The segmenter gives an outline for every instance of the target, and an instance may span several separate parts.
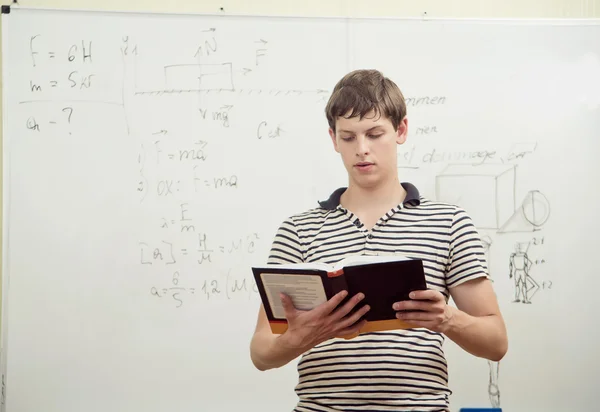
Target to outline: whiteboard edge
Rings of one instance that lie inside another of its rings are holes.
[[[1,45],[2,63],[1,77],[2,75],[2,133],[2,274],[1,278],[2,284],[2,295],[1,308],[2,326],[0,332],[0,366],[1,376],[0,411],[5,412],[6,404],[7,348],[8,318],[7,314],[8,302],[7,303],[9,285],[8,262],[8,210],[7,204],[9,199],[8,193],[9,189],[7,183],[9,175],[7,141],[6,127],[7,119],[3,112],[7,109],[6,87],[9,83],[7,81],[6,68],[4,64],[6,62],[5,55],[8,43],[7,37],[8,29],[8,14],[2,14],[2,40]]]
[[[23,6],[16,4],[11,4],[11,10],[36,11],[47,11],[118,14],[136,14],[184,16],[260,18],[306,19],[329,20],[353,20],[357,21],[378,20],[401,21],[469,22],[488,24],[492,23],[533,24],[584,25],[600,25],[600,17],[588,18],[561,18],[557,17],[537,18],[515,17],[457,17],[405,16],[364,16],[320,15],[280,14],[238,13],[232,13],[223,11],[207,12],[181,12],[162,10],[130,10],[87,8],[66,8],[31,6]]]

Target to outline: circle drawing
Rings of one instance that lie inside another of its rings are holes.
[[[531,224],[536,227],[542,226],[548,219],[550,215],[550,205],[548,199],[540,191],[532,190],[526,196],[521,207],[525,219]]]

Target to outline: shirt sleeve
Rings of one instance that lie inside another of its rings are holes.
[[[272,264],[300,263],[304,262],[304,257],[302,244],[299,237],[297,228],[291,216],[282,222],[276,233],[272,243],[267,263]]]
[[[489,278],[485,249],[480,236],[474,225],[472,220],[468,214],[461,208],[457,208],[454,214],[450,231],[450,244],[449,257],[446,276],[446,283],[448,288],[455,287],[467,281],[481,277]]]

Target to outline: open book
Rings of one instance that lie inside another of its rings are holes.
[[[288,327],[280,297],[281,292],[290,296],[296,308],[302,310],[309,310],[325,302],[342,290],[348,290],[348,295],[341,305],[357,293],[362,292],[366,297],[353,309],[355,310],[367,304],[371,307],[364,317],[368,322],[360,332],[411,328],[411,325],[396,318],[396,311],[392,308],[393,303],[409,299],[410,291],[427,289],[422,260],[397,255],[355,255],[343,259],[333,265],[315,262],[292,264],[277,264],[251,267],[273,333],[284,333]]]

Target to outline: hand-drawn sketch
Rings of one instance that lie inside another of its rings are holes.
[[[503,226],[510,218],[516,209],[515,196],[516,164],[449,164],[436,178],[436,200],[457,204],[468,211],[472,218],[475,225],[478,229],[491,229],[496,230]]]
[[[519,232],[533,232],[541,229],[550,217],[550,205],[547,197],[538,190],[531,190],[525,197],[520,208],[516,209],[514,213],[510,218],[498,231],[498,233]]]
[[[171,90],[211,91],[217,90],[226,91],[234,91],[233,76],[233,67],[231,62],[219,64],[180,64],[168,65],[164,67],[165,79],[165,90]]]
[[[499,372],[499,362],[493,362],[488,360],[489,372],[489,376],[488,391],[490,402],[492,407],[496,408],[500,408],[500,392],[498,384]]]
[[[243,40],[249,52],[242,58],[231,61],[231,43],[223,39],[218,28],[210,28],[200,33],[193,53],[189,53],[185,56],[176,56],[177,63],[165,64],[153,68],[156,75],[145,73],[140,77],[137,66],[148,66],[148,62],[138,63],[143,49],[152,51],[155,46],[141,47],[128,36],[124,37],[120,52],[130,60],[130,80],[134,96],[160,96],[166,94],[180,94],[189,93],[218,95],[222,93],[229,97],[237,95],[299,96],[306,95],[319,101],[326,100],[331,91],[320,88],[287,88],[268,86],[263,82],[258,84],[251,78],[265,66],[268,67],[268,58],[270,54],[269,39],[247,37]],[[240,47],[242,43],[237,42],[236,47]],[[169,57],[167,61],[172,61],[174,57]]]
[[[515,292],[515,297],[513,302],[520,302],[526,304],[532,304],[531,299],[535,293],[539,290],[539,285],[530,275],[530,270],[533,264],[533,263],[529,258],[527,253],[531,242],[517,242],[515,245],[515,251],[510,254],[509,269],[509,277],[514,278]]]
[[[322,100],[328,96],[330,90],[320,89],[291,89],[252,87],[239,87],[235,85],[234,79],[235,75],[240,73],[233,62],[225,62],[212,64],[202,63],[180,64],[163,65],[164,76],[163,85],[151,90],[144,90],[137,85],[137,78],[133,78],[135,95],[154,95],[192,93],[210,93],[217,94],[225,92],[249,95],[290,96],[297,96],[309,94],[314,94]],[[243,68],[241,72],[251,69]]]
[[[540,230],[550,217],[550,204],[546,196],[538,190],[530,190],[527,194],[519,207],[516,206],[516,186],[517,166],[513,164],[449,164],[436,178],[436,196],[438,200],[460,205],[469,212],[477,229],[488,229],[495,230],[499,233],[532,232]]]

